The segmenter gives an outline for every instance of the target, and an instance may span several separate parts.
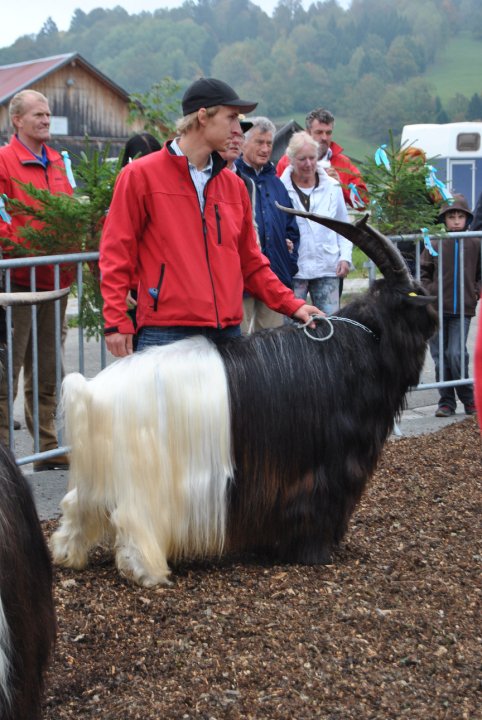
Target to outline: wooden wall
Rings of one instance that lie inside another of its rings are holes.
[[[36,83],[32,84],[32,88],[44,94],[49,100],[50,106],[53,116],[68,117],[68,135],[52,135],[50,144],[54,147],[60,147],[75,151],[84,146],[84,139],[87,134],[91,141],[101,147],[108,141],[114,149],[123,147],[127,138],[135,132],[142,130],[141,126],[127,125],[128,109],[128,102],[116,91],[93,74],[80,63],[74,60],[68,65],[63,67]],[[0,107],[0,143],[8,142],[12,132],[7,105]]]

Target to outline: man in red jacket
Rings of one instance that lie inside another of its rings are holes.
[[[250,200],[244,183],[235,173],[225,170],[226,163],[218,153],[226,150],[233,136],[241,132],[239,113],[252,111],[258,103],[241,99],[228,84],[213,78],[200,78],[187,89],[182,100],[183,118],[178,121],[178,137],[164,146],[161,151],[139,159],[124,168],[118,177],[102,236],[100,249],[101,290],[103,295],[106,344],[112,354],[121,357],[132,353],[133,325],[126,311],[126,298],[131,278],[136,270],[139,279],[137,309],[138,338],[137,351],[152,345],[160,345],[201,333],[213,339],[239,335],[243,313],[242,298],[244,289],[277,311],[305,322],[320,311],[296,298],[270,269],[268,260],[260,251],[254,230]]]
[[[368,196],[366,186],[361,177],[358,169],[343,152],[343,148],[332,140],[335,119],[331,112],[322,108],[313,109],[306,117],[305,122],[306,131],[319,143],[319,160],[327,173],[341,184],[345,202],[349,207],[361,208],[366,201]],[[287,155],[283,155],[277,164],[276,172],[279,178],[289,163]]]
[[[47,189],[56,194],[72,194],[72,189],[66,175],[63,159],[57,152],[45,144],[50,136],[50,110],[47,98],[34,90],[23,90],[15,95],[10,102],[9,115],[15,132],[8,146],[0,147],[0,194],[32,204],[33,200],[18,182],[31,184],[40,189]],[[38,366],[39,433],[40,452],[56,449],[58,444],[55,422],[56,406],[55,311],[54,301],[37,306]],[[14,395],[16,395],[20,370],[24,367],[25,415],[28,429],[33,435],[32,360],[32,312],[29,306],[12,307],[14,332],[13,360]],[[15,256],[14,243],[22,243],[21,230],[23,226],[37,222],[33,218],[15,213],[10,219],[5,215],[0,220],[0,236],[6,239],[3,243],[5,255]],[[6,377],[4,377],[0,390],[0,434],[2,441],[8,443],[8,411]],[[50,265],[37,268],[35,278],[36,290],[52,290],[54,286],[54,268]],[[25,291],[30,289],[30,268],[22,268],[12,272],[12,291]],[[65,455],[34,463],[34,470],[68,467],[68,459]],[[59,300],[61,324],[64,318],[67,304],[67,296]],[[69,286],[70,275],[60,272],[60,286],[65,287]]]

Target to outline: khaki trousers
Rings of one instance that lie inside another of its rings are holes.
[[[57,407],[56,377],[55,338],[55,301],[37,304],[38,373],[39,444],[41,453],[58,447],[55,419]],[[24,369],[25,422],[33,438],[34,434],[32,355],[32,306],[12,307],[13,337],[13,384],[14,400],[17,395],[20,370]],[[9,444],[9,421],[7,387],[7,373],[5,369],[0,386],[0,438],[5,444]],[[62,339],[67,303],[67,297],[59,299],[60,307],[60,329]],[[15,285],[12,290],[26,290]]]
[[[243,320],[241,326],[242,334],[249,334],[265,328],[273,328],[282,326],[285,321],[285,316],[272,310],[259,300],[251,296],[243,297]]]

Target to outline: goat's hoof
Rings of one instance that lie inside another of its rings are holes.
[[[88,553],[84,549],[74,548],[71,542],[57,533],[53,533],[49,543],[53,563],[65,567],[77,570],[81,570],[86,567],[88,560]]]
[[[129,581],[143,587],[150,588],[162,585],[167,587],[173,584],[168,578],[170,571],[167,565],[156,571],[149,571],[145,566],[137,552],[130,552],[125,548],[117,551],[116,556],[116,565],[120,574]]]

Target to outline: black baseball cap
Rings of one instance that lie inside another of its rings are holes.
[[[238,119],[239,119],[240,124],[242,132],[245,133],[253,127],[253,122],[245,118],[244,114],[240,114]]]
[[[232,106],[238,107],[245,112],[250,112],[256,108],[259,103],[240,99],[236,92],[226,83],[220,80],[213,78],[200,78],[191,84],[186,90],[182,99],[182,104],[183,116],[188,115],[202,108],[212,107],[217,105]]]

